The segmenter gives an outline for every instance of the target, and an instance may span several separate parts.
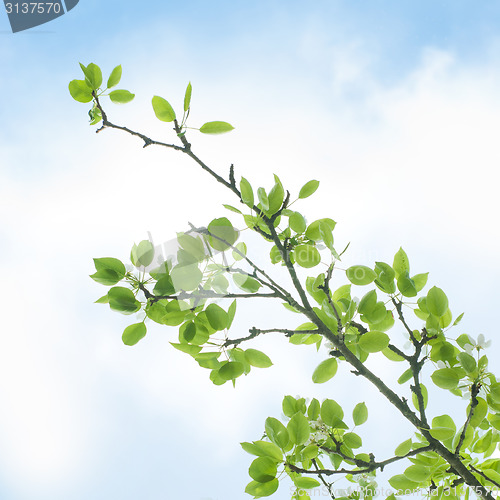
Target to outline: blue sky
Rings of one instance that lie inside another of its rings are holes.
[[[237,389],[212,387],[205,372],[168,346],[176,332],[154,329],[134,350],[123,347],[119,336],[129,320],[92,303],[103,291],[87,277],[92,271],[91,258],[106,255],[126,258],[130,246],[151,232],[157,241],[168,241],[190,221],[203,224],[222,213],[221,202],[232,202],[220,187],[213,186],[185,160],[165,151],[142,150],[138,141],[107,131],[96,136],[87,123],[87,107],[72,101],[67,90],[68,81],[81,76],[78,62],[96,62],[108,73],[116,64],[123,64],[122,86],[138,94],[133,104],[109,107],[112,119],[166,138],[170,131],[154,119],[149,100],[156,93],[180,105],[187,81],[193,81],[193,124],[219,118],[237,126],[233,134],[212,138],[192,136],[195,149],[221,173],[234,161],[238,173],[268,186],[274,171],[295,191],[310,178],[322,180],[318,198],[303,205],[309,220],[328,215],[338,221],[336,241],[352,243],[346,264],[389,260],[401,244],[407,250],[415,272],[431,271],[431,281],[448,292],[456,316],[465,309],[463,331],[490,336],[498,301],[498,203],[497,198],[500,34],[498,2],[484,1],[474,6],[464,1],[392,1],[146,2],[82,0],[71,12],[44,26],[12,35],[6,15],[0,15],[1,162],[0,167],[0,250],[5,309],[1,325],[0,379],[0,498],[9,500],[162,499],[225,500],[243,498],[250,458],[240,450],[238,442],[259,438],[267,415],[279,416],[282,396],[287,393],[347,400],[346,408],[366,399],[374,423],[365,440],[389,454],[406,437],[404,425],[390,434],[373,432],[379,424],[375,394],[355,379],[352,387],[313,386],[309,375],[325,354],[288,346],[281,338],[256,343],[271,356],[276,366],[245,378]],[[251,310],[243,306],[236,326],[239,333],[256,324]],[[276,318],[271,305],[261,304],[262,318]],[[275,498],[286,499],[289,485],[285,483]],[[499,354],[500,344],[494,340],[492,358]],[[391,366],[384,375],[400,376]]]

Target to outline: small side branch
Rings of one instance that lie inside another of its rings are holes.
[[[455,454],[459,455],[461,448],[465,438],[466,432],[478,403],[477,396],[479,392],[480,386],[478,383],[474,383],[471,388],[471,403],[469,411],[460,436],[459,441],[455,450]]]
[[[254,339],[259,335],[269,333],[283,333],[286,337],[290,337],[296,334],[314,334],[319,332],[316,330],[293,330],[276,328],[270,329],[258,329],[254,327],[249,330],[250,335],[242,338],[236,339],[228,339],[224,342],[223,347],[236,346],[243,342]]]

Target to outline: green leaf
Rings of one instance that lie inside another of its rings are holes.
[[[405,383],[413,377],[413,373],[411,368],[409,368],[398,378],[398,382],[399,384],[403,384]]]
[[[302,476],[295,478],[294,482],[297,488],[306,489],[310,489],[315,488],[320,486],[320,482],[315,479],[311,477],[305,477]]]
[[[175,290],[183,290],[188,291],[195,290],[201,282],[203,278],[203,273],[199,270],[197,263],[192,265],[184,265],[182,266],[178,265],[173,268],[170,274]]]
[[[249,364],[255,367],[262,368],[266,368],[272,366],[273,364],[270,358],[264,353],[258,350],[254,349],[245,349],[245,358]]]
[[[70,94],[74,100],[83,103],[87,103],[93,100],[92,90],[85,80],[72,80],[68,86]]]
[[[311,268],[317,266],[321,261],[321,256],[318,250],[314,246],[306,244],[301,244],[294,248],[293,255],[295,260],[299,266],[306,268]]]
[[[362,298],[358,306],[358,312],[361,314],[368,314],[373,311],[377,303],[377,294],[375,290],[372,290],[365,294]]]
[[[115,86],[120,82],[122,75],[122,67],[123,66],[119,65],[114,68],[109,77],[107,83],[107,88],[111,88]]]
[[[287,430],[285,426],[278,420],[272,417],[268,417],[265,422],[265,428],[266,434],[270,440],[282,449],[284,449],[287,447],[289,440],[289,435]]]
[[[369,353],[373,353],[381,351],[387,347],[390,340],[387,334],[377,331],[370,331],[360,336],[358,344],[362,350]]]
[[[408,297],[415,297],[417,294],[417,289],[415,284],[413,280],[409,276],[406,270],[404,273],[400,274],[397,280],[397,287],[403,296]]]
[[[451,368],[442,368],[444,369],[439,369],[434,372],[431,377],[435,385],[441,388],[446,389],[455,389],[457,386],[459,381],[459,377],[455,370]]]
[[[424,384],[419,384],[420,389],[422,396],[424,406],[424,410],[427,406],[428,400],[428,393],[427,389]],[[412,402],[415,408],[419,409],[418,399],[416,394],[412,390]]]
[[[188,354],[194,357],[195,356],[201,351],[202,347],[195,345],[180,343],[171,343],[173,342],[169,343],[176,349],[180,351]]]
[[[237,302],[235,298],[231,304],[228,309],[228,321],[227,328],[228,330],[231,326],[235,316],[237,306]]]
[[[185,233],[178,233],[177,240],[180,246],[185,250],[191,255],[193,256],[196,261],[201,261],[205,260],[208,256],[206,253],[205,247],[201,238],[197,236],[195,237]]]
[[[469,424],[473,427],[479,426],[488,413],[488,405],[486,401],[481,397],[477,397],[478,404],[475,409],[472,417]],[[470,409],[470,403],[466,411],[468,416]]]
[[[154,286],[153,292],[155,295],[164,296],[173,295],[175,292],[175,288],[172,282],[172,278],[168,275],[161,277],[156,283],[155,288]]]
[[[189,82],[185,92],[184,103],[184,112],[187,112],[190,106],[192,90],[192,86],[190,82]]]
[[[251,208],[253,207],[254,203],[254,197],[253,190],[248,180],[243,177],[242,177],[240,182],[240,186],[241,198],[244,204],[245,204]]]
[[[261,441],[254,441],[251,443],[244,442],[240,443],[243,449],[248,453],[258,456],[269,457],[273,459],[277,462],[281,462],[283,459],[283,455],[281,450],[276,444],[265,441],[259,440]]]
[[[126,273],[126,269],[123,263],[119,260],[115,258],[111,258],[94,258],[93,260],[96,271],[112,271],[118,275],[122,279]]]
[[[412,446],[412,442],[411,438],[399,444],[395,451],[395,455],[400,457],[404,456],[411,450]]]
[[[127,90],[121,89],[119,90],[115,90],[109,93],[110,98],[113,103],[122,104],[127,103],[133,100],[135,96],[136,95]]]
[[[396,277],[398,277],[406,272],[409,273],[410,269],[410,266],[408,257],[404,250],[401,247],[395,255],[393,264],[393,268],[396,274]]]
[[[336,358],[328,358],[320,363],[313,372],[312,379],[313,383],[323,383],[333,378],[337,371],[338,365]]]
[[[361,425],[367,421],[368,415],[368,410],[366,404],[362,402],[356,405],[353,411],[353,421],[356,426]]]
[[[279,486],[279,481],[275,478],[272,480],[264,483],[260,483],[256,481],[253,481],[248,484],[245,489],[245,493],[252,495],[256,498],[264,497],[269,496],[276,492]]]
[[[470,374],[474,372],[477,368],[476,360],[470,355],[464,352],[460,352],[457,357],[461,365],[464,369],[467,374]]]
[[[413,281],[417,292],[420,292],[425,286],[427,282],[429,273],[427,272],[428,273],[424,273],[418,274],[416,275],[411,278]]]
[[[223,204],[224,207],[228,210],[241,215],[243,213],[239,209],[231,205],[227,204]]]
[[[237,261],[244,259],[244,257],[242,257],[247,255],[247,247],[245,243],[241,242],[235,245],[235,249],[239,251],[238,252],[234,250],[233,250],[232,254],[234,259]]]
[[[375,285],[380,289],[386,293],[390,294],[395,292],[396,288],[394,283],[395,273],[394,269],[389,265],[383,262],[375,262],[375,271],[378,277],[375,281]]]
[[[426,305],[429,312],[435,316],[440,317],[444,316],[448,309],[448,300],[446,294],[438,287],[434,286],[428,291],[426,299]]]
[[[109,298],[107,294],[106,294],[95,301],[95,303],[104,304],[108,304],[109,302]]]
[[[433,418],[430,432],[432,436],[436,439],[442,440],[446,440],[453,437],[456,431],[456,426],[453,420],[450,416],[445,414],[437,417]]]
[[[135,252],[136,260],[139,265],[145,267],[149,266],[152,262],[154,257],[155,251],[153,244],[148,240],[142,240],[137,246]]]
[[[288,417],[292,417],[298,410],[297,407],[297,403],[296,399],[289,395],[285,395],[283,399],[282,406],[283,413]]]
[[[147,330],[146,326],[143,321],[142,323],[133,324],[125,328],[122,336],[122,340],[125,345],[132,346],[138,343],[141,339],[145,337]]]
[[[137,301],[133,293],[130,289],[123,287],[113,287],[108,291],[109,303],[111,309],[121,312],[125,314],[131,314],[138,311],[141,307],[139,301]]]
[[[399,490],[403,490],[403,491],[407,490],[412,491],[418,489],[419,483],[409,480],[405,475],[401,474],[400,475],[396,475],[389,479],[389,483],[394,489]]]
[[[301,413],[297,412],[290,420],[288,423],[287,428],[289,435],[290,440],[293,444],[298,445],[304,444],[308,439],[310,435],[310,427],[307,418]]]
[[[254,460],[250,466],[249,470],[249,474],[251,478],[260,483],[265,483],[271,481],[276,477],[277,471],[277,465],[275,461],[268,457],[259,457]]]
[[[346,446],[352,449],[356,449],[361,447],[362,446],[362,442],[361,438],[357,434],[352,432],[348,432],[343,435],[343,441]]]
[[[274,174],[275,183],[273,187],[270,191],[268,196],[269,204],[269,214],[275,214],[282,206],[284,199],[284,189],[280,180],[278,176]]]
[[[86,67],[80,62],[80,66],[85,76],[86,80],[88,84],[92,90],[97,90],[102,84],[102,73],[100,68],[95,63],[91,63]]]
[[[242,290],[249,293],[256,293],[260,289],[262,285],[258,281],[251,277],[240,273],[234,273],[232,276],[234,283]]]
[[[371,283],[377,278],[377,274],[373,270],[366,266],[360,265],[350,266],[346,271],[346,275],[349,280],[352,283],[356,285],[366,285]]]
[[[219,121],[211,121],[213,122],[208,122],[201,126],[199,130],[205,134],[220,134],[229,132],[235,128],[227,122]]]
[[[500,402],[500,383],[494,382],[496,383],[491,384],[489,390],[490,388],[490,396],[495,403],[499,404]]]
[[[217,331],[223,330],[227,327],[228,321],[228,315],[226,311],[216,304],[212,303],[213,304],[209,304],[205,310],[206,315],[211,327]]]
[[[453,323],[453,326],[455,326],[459,324],[462,319],[464,315],[464,313],[461,313],[455,320]]]
[[[313,241],[321,241],[322,237],[320,231],[320,224],[326,225],[332,232],[335,228],[336,222],[329,218],[323,218],[313,222],[307,227],[305,237]]]
[[[298,234],[302,234],[306,229],[307,226],[306,221],[303,215],[298,212],[293,212],[289,217],[289,226],[294,232]]]
[[[168,101],[163,98],[155,95],[152,99],[152,104],[156,117],[160,120],[166,122],[171,122],[175,120],[176,116],[174,111]]]
[[[119,275],[117,272],[110,269],[102,269],[90,276],[93,280],[100,284],[107,286],[111,286],[116,284],[123,279],[123,276]]]
[[[219,374],[223,379],[228,380],[233,380],[240,376],[244,373],[244,368],[243,363],[237,362],[227,361],[219,370]]]
[[[404,476],[408,478],[409,480],[414,481],[418,483],[425,481],[428,479],[431,473],[431,469],[422,465],[412,465],[407,468],[404,472]]]
[[[381,351],[384,356],[388,359],[395,362],[401,362],[405,360],[405,359],[387,347]]]
[[[313,180],[309,181],[300,189],[299,196],[300,199],[304,199],[312,195],[318,189],[320,182],[316,180]]]
[[[222,251],[227,249],[235,243],[238,237],[238,233],[227,218],[223,217],[212,220],[208,227],[209,234],[210,234],[208,239],[210,246],[216,250]]]
[[[334,427],[342,421],[344,413],[340,405],[332,399],[327,399],[322,403],[320,412],[321,418],[326,425],[330,427]]]
[[[310,420],[313,421],[317,420],[320,414],[320,405],[319,401],[315,398],[314,397],[308,407],[307,414]]]
[[[260,187],[259,187],[257,191],[258,198],[261,206],[263,210],[267,212],[269,209],[269,202],[267,194],[264,188]]]

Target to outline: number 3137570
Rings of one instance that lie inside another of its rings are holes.
[[[17,14],[43,14],[47,13],[48,14],[53,13],[58,14],[61,10],[61,4],[52,2],[17,2],[13,3],[5,3],[6,11],[8,15],[12,13]]]

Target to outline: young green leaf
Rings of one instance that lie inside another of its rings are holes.
[[[400,457],[405,455],[411,450],[412,446],[412,442],[411,438],[399,444],[395,451],[395,455]]]
[[[141,339],[145,337],[147,330],[146,326],[143,321],[142,323],[133,324],[125,328],[122,336],[122,340],[125,345],[132,346],[138,343]]]
[[[261,206],[264,211],[268,211],[269,209],[269,202],[267,194],[264,188],[260,187],[259,187],[257,191],[258,198]]]
[[[344,413],[340,405],[335,401],[330,399],[326,399],[321,405],[320,415],[322,420],[327,426],[334,427],[341,422],[344,416]]]
[[[227,327],[228,321],[228,315],[226,311],[216,304],[213,303],[208,305],[205,311],[208,320],[213,329],[217,331],[223,330]]]
[[[111,88],[115,86],[120,82],[122,74],[122,66],[118,64],[112,71],[108,79],[107,84],[107,89]]]
[[[240,376],[244,373],[244,367],[242,363],[229,361],[222,365],[218,372],[221,377],[226,380],[233,380]]]
[[[378,331],[369,331],[360,337],[359,341],[359,345],[363,351],[369,353],[373,353],[381,351],[387,347],[389,343],[389,339],[388,335],[382,332]]]
[[[270,358],[264,353],[258,350],[254,349],[245,349],[245,358],[249,364],[255,367],[262,368],[266,368],[272,366],[273,364]]]
[[[296,487],[302,489],[310,489],[319,487],[320,485],[319,481],[314,478],[310,477],[298,476],[300,477],[295,478],[294,481]],[[303,495],[299,496],[300,500],[305,500]]]
[[[266,434],[270,440],[282,449],[284,449],[287,447],[289,440],[289,435],[287,430],[285,426],[278,420],[272,417],[268,417],[265,422],[265,428]]]
[[[453,389],[457,387],[459,381],[459,377],[456,371],[452,368],[443,368],[435,371],[431,376],[431,378],[436,386],[445,389]]]
[[[247,485],[245,489],[245,493],[252,495],[256,498],[265,497],[269,496],[276,492],[279,486],[279,482],[277,478],[275,478],[270,481],[262,483],[256,481],[252,481]]]
[[[111,101],[114,103],[122,104],[127,103],[133,100],[135,96],[136,95],[132,93],[127,90],[115,90],[111,92],[110,92],[109,96]]]
[[[441,317],[445,315],[448,309],[448,300],[446,295],[443,290],[435,286],[428,291],[426,299],[426,305],[430,313],[437,317]]]
[[[240,182],[240,186],[241,198],[244,204],[245,204],[251,208],[253,207],[254,203],[254,197],[253,190],[248,180],[243,177],[242,177]]]
[[[136,246],[135,252],[136,262],[141,266],[148,267],[152,262],[154,257],[155,251],[153,244],[148,240],[143,240]]]
[[[96,64],[92,63],[85,67],[81,62],[80,66],[85,76],[87,82],[92,90],[97,90],[102,84],[102,73],[100,68]]]
[[[317,266],[321,261],[321,256],[318,250],[314,246],[306,244],[301,244],[294,248],[293,256],[297,264],[302,267],[307,268],[311,268]]]
[[[171,105],[163,98],[159,96],[154,96],[152,99],[152,104],[156,117],[160,120],[166,122],[171,122],[175,120],[176,116],[174,111]]]
[[[276,477],[277,471],[277,465],[275,461],[268,457],[259,457],[254,460],[250,466],[249,470],[249,474],[251,478],[260,483],[264,483],[268,482],[272,480]]]
[[[361,425],[367,421],[368,415],[368,410],[366,405],[363,401],[362,403],[358,403],[355,407],[353,411],[353,421],[355,425]]]
[[[228,249],[230,245],[233,245],[236,241],[238,237],[238,233],[231,223],[227,218],[223,217],[223,218],[214,219],[208,226],[209,237],[208,239],[210,246],[216,250],[222,251]]]
[[[346,271],[346,275],[350,282],[356,285],[367,285],[373,282],[377,278],[377,274],[370,268],[366,266],[360,265],[350,266]]]
[[[120,312],[124,314],[131,314],[139,310],[141,306],[140,302],[136,300],[135,296],[131,290],[127,288],[123,287],[113,287],[108,291],[109,303],[111,309]]]
[[[185,92],[184,101],[184,112],[187,112],[190,106],[192,90],[192,86],[190,82],[189,82]]]
[[[205,134],[221,134],[229,132],[235,128],[227,122],[219,121],[211,121],[213,122],[208,122],[201,126],[199,130]]]
[[[328,358],[320,363],[313,372],[312,379],[313,383],[323,383],[329,380],[334,377],[337,371],[338,365],[336,358]]]
[[[410,271],[410,268],[408,256],[401,247],[395,255],[393,264],[393,268],[396,274],[396,277],[399,277],[400,275]]]
[[[309,181],[300,189],[299,196],[300,199],[304,199],[312,195],[318,188],[320,183],[316,180],[313,180]]]
[[[93,100],[92,90],[88,84],[85,80],[73,80],[69,83],[68,87],[70,94],[74,100],[83,103],[87,103]]]
[[[303,414],[298,412],[291,418],[287,426],[289,437],[293,444],[298,445],[304,444],[308,439],[310,435],[310,428],[309,423],[307,419]]]

